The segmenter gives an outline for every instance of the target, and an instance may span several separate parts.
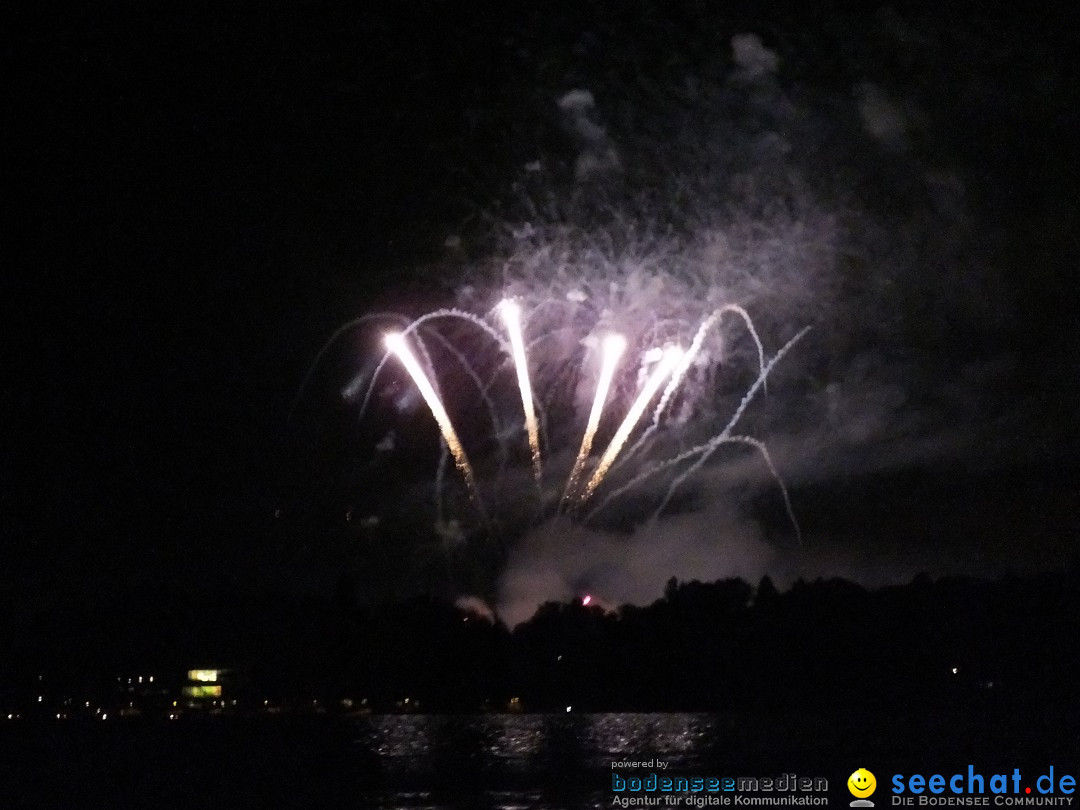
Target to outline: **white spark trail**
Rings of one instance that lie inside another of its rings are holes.
[[[459,318],[477,326],[494,339],[497,344],[505,350],[505,344],[501,336],[487,323],[481,318],[471,313],[453,308],[448,308],[426,314],[414,320],[400,333],[402,337],[406,337],[428,321],[439,318]],[[389,351],[381,359],[371,377],[366,394],[359,411],[358,420],[362,422],[375,390],[375,382],[389,359]],[[430,358],[425,357],[428,367],[432,368]],[[426,356],[426,350],[421,345],[421,350]]]
[[[487,521],[480,493],[473,470],[449,417],[438,395],[416,359],[402,333],[393,333],[386,336],[386,347],[398,357],[416,384],[436,421],[463,477],[476,506],[485,522]]]
[[[621,458],[619,464],[624,465],[641,450],[645,443],[658,429],[662,416],[682,381],[685,374],[700,351],[708,332],[718,323],[723,315],[729,312],[739,315],[744,321],[757,349],[759,362],[759,375],[763,374],[765,369],[764,348],[751,318],[744,308],[736,304],[727,304],[717,309],[701,323],[690,346],[679,365],[674,372],[655,409],[651,423],[647,429]]]
[[[290,424],[297,408],[315,372],[329,348],[346,333],[367,323],[382,319],[392,319],[408,324],[408,318],[403,315],[388,312],[363,315],[348,322],[339,327],[323,345],[308,368],[291,405],[286,420],[286,425]],[[362,378],[362,374],[342,392],[346,399],[354,393],[351,389]]]
[[[692,466],[673,480],[663,500],[654,513],[652,520],[655,522],[671,500],[679,486],[689,477],[699,471],[719,446],[731,440],[731,432],[756,394],[764,385],[769,373],[776,364],[812,327],[807,326],[802,329],[779,350],[744,396],[738,407],[721,433],[702,446],[700,456]]]
[[[427,334],[436,339],[443,347],[449,353],[457,360],[461,368],[474,384],[486,407],[491,425],[493,430],[498,430],[499,420],[495,404],[489,392],[491,383],[484,383],[463,353],[458,350],[449,340],[435,330],[427,330]],[[498,443],[504,463],[507,455],[504,441],[499,441]],[[424,351],[424,343],[418,339],[420,347]]]
[[[591,451],[592,444],[608,394],[615,369],[626,347],[626,340],[620,335],[613,334],[606,337],[603,343],[602,366],[592,407],[580,448],[566,483],[562,501],[564,505],[575,493],[580,475],[586,460]]]
[[[655,465],[612,492],[584,519],[586,524],[614,501],[646,480],[667,470],[677,466],[701,454],[714,449],[713,444],[735,443],[748,445],[757,449],[782,495],[788,519],[794,529],[798,543],[802,543],[802,533],[794,511],[786,485],[779,473],[764,442],[746,435],[732,435],[728,436],[718,436],[709,442],[695,447],[661,463]]]
[[[500,310],[508,331],[515,364],[532,458],[533,470],[537,485],[541,484],[542,472],[541,452],[539,441],[539,434],[521,327],[521,315],[520,306],[514,301],[508,299],[502,302]]]
[[[590,498],[608,471],[631,432],[639,420],[647,405],[667,377],[677,365],[683,354],[682,350],[676,347],[671,347],[665,351],[663,358],[651,375],[618,429],[584,489],[579,501],[583,503]]]

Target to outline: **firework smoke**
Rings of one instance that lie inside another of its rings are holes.
[[[581,567],[620,566],[623,553],[613,529],[665,548],[664,574],[708,577],[738,572],[705,564],[681,571],[672,563],[683,549],[668,527],[704,533],[719,501],[745,505],[768,485],[799,536],[783,474],[800,485],[968,452],[942,425],[968,423],[974,402],[988,437],[1000,432],[985,392],[999,389],[1023,363],[1018,354],[969,362],[962,347],[1015,325],[975,207],[984,180],[942,160],[936,141],[955,129],[940,130],[918,96],[869,86],[791,87],[774,54],[753,34],[734,36],[730,51],[710,46],[701,66],[675,65],[652,83],[581,73],[582,86],[555,89],[505,152],[522,157],[522,165],[500,167],[498,201],[486,186],[472,198],[481,214],[456,220],[453,246],[423,279],[460,277],[446,309],[392,327],[407,336],[435,391],[443,395],[476,469],[469,491],[481,490],[506,553],[475,592],[490,593],[495,580],[540,582],[558,563],[525,548],[547,526],[544,542],[557,551],[563,529],[597,550]],[[638,413],[630,413],[656,366],[643,359],[650,346],[686,346],[681,359]],[[798,365],[767,356],[808,323],[816,328],[814,346]],[[413,481],[412,504],[437,502],[458,483],[447,463],[436,480]],[[347,388],[359,400],[386,395],[375,369]],[[599,347],[610,334],[624,335],[627,348],[617,367],[609,369]],[[565,599],[584,592],[568,562],[565,576],[546,596]],[[440,521],[460,520],[465,551],[480,542],[451,499]],[[522,421],[522,407],[532,463],[509,464]],[[962,363],[930,399],[919,391],[954,359]],[[627,436],[593,454],[609,418]],[[722,554],[730,538],[713,533],[701,542],[702,554]],[[930,346],[940,365],[919,376],[919,347]],[[631,589],[597,590],[597,597],[636,600]],[[548,125],[561,131],[558,138],[533,138]],[[650,583],[642,596],[654,598],[659,583]],[[489,407],[488,425],[474,393]]]

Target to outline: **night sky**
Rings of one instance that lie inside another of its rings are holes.
[[[849,576],[870,584],[908,580],[915,572],[991,574],[1075,565],[1080,473],[1074,414],[1080,401],[1076,299],[1080,237],[1077,36],[1063,20],[1016,11],[1012,20],[922,17],[896,7],[861,13],[834,6],[718,10],[705,3],[568,4],[556,12],[511,3],[482,8],[447,2],[406,2],[345,11],[305,3],[256,14],[146,9],[18,18],[5,29],[8,220],[2,294],[4,345],[0,584],[17,603],[144,582],[323,587],[346,569],[366,588],[368,563],[403,580],[427,564],[422,541],[388,551],[409,526],[387,516],[428,502],[439,447],[426,413],[392,373],[366,423],[339,391],[370,362],[371,341],[353,333],[327,353],[289,420],[296,391],[325,340],[349,318],[387,309],[415,316],[444,304],[484,313],[506,291],[530,298],[609,288],[603,273],[630,255],[666,285],[652,308],[696,323],[700,305],[679,283],[713,260],[707,289],[749,309],[771,354],[805,324],[815,328],[782,364],[745,431],[769,443],[805,536],[800,547],[779,508],[775,488],[748,454],[709,468],[669,517],[646,531],[630,507],[568,541],[541,518],[506,519],[505,560],[464,582],[561,598],[597,584],[616,601],[659,597],[653,578],[636,579],[634,564],[667,576]],[[703,439],[754,377],[705,369],[699,382],[716,408],[696,408],[668,449]],[[528,262],[568,231],[613,253],[597,259],[573,240],[564,275]],[[349,510],[387,526],[381,541],[362,537]],[[636,305],[623,287],[624,311],[606,307],[608,323],[633,322]],[[731,326],[732,359],[746,360],[750,343]],[[386,458],[374,446],[391,429],[400,446]],[[592,105],[559,104],[574,89],[591,93]]]

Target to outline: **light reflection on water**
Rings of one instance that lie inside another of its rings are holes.
[[[460,716],[394,715],[374,716],[359,722],[355,743],[358,755],[371,758],[373,766],[372,788],[363,806],[385,810],[467,808],[501,810],[545,810],[608,807],[611,801],[610,776],[613,761],[662,758],[673,772],[697,772],[708,765],[712,743],[721,731],[716,716],[699,714],[572,714],[558,715],[504,715]]]

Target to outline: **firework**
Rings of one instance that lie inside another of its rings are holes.
[[[377,379],[392,354],[403,364],[436,421],[444,440],[435,480],[436,523],[445,524],[442,495],[446,462],[452,457],[485,526],[490,528],[476,475],[436,386],[446,373],[470,381],[487,410],[504,465],[507,450],[496,403],[501,365],[492,365],[488,353],[492,347],[514,363],[530,448],[533,474],[541,495],[542,471],[537,414],[542,413],[536,392],[559,390],[571,367],[565,363],[552,374],[553,362],[579,341],[572,333],[586,326],[584,322],[549,324],[536,341],[557,339],[563,344],[558,355],[543,355],[534,370],[538,387],[534,393],[529,367],[528,347],[524,341],[521,304],[506,297],[486,317],[451,308],[430,312],[412,320],[391,312],[360,317],[338,330],[315,359],[316,366],[332,344],[349,331],[380,319],[399,321],[401,330],[385,335],[386,353],[372,370],[358,375],[342,393],[347,398],[357,397],[365,389],[358,416],[363,419],[375,390]],[[660,474],[673,475],[654,515],[654,520],[666,509],[678,488],[699,471],[723,444],[738,444],[756,449],[779,488],[795,532],[799,535],[788,493],[763,442],[732,432],[755,395],[766,390],[770,371],[807,331],[802,329],[766,363],[762,343],[747,311],[730,303],[714,310],[699,323],[688,348],[652,348],[641,355],[641,388],[584,486],[581,482],[604,411],[608,408],[617,369],[629,342],[622,335],[610,333],[601,340],[601,363],[588,420],[559,502],[558,510],[574,513],[594,496],[616,465],[625,465],[660,427],[663,417],[708,337],[726,313],[742,319],[758,350],[758,375],[722,431],[703,443],[670,459],[655,459],[631,475],[579,518],[587,523],[633,488]],[[428,343],[432,340],[458,370],[438,369]],[[656,403],[649,424],[631,446],[628,441],[654,399]],[[654,333],[674,327],[677,334],[688,325],[669,319],[662,329],[654,324]],[[459,330],[462,323],[482,341],[463,343],[470,333]],[[296,399],[304,393],[314,369],[309,370]],[[497,309],[505,331],[491,325]],[[455,322],[457,328],[449,334],[442,324]],[[539,306],[561,302],[546,299]]]
[[[781,348],[759,375],[757,379],[743,397],[739,405],[723,430],[703,446],[698,458],[691,467],[672,481],[664,498],[654,514],[655,521],[673,497],[676,491],[688,478],[701,469],[718,447],[732,440],[731,432],[759,390],[765,386],[770,371],[798,341],[810,331],[810,327],[804,327]],[[781,486],[790,516],[798,531],[787,495],[781,481]],[[764,457],[771,471],[776,472],[768,453],[764,452]],[[764,444],[753,442],[764,451]]]
[[[663,500],[654,513],[652,520],[656,521],[669,503],[678,488],[690,475],[699,470],[719,447],[726,444],[740,444],[752,446],[759,451],[783,498],[788,517],[795,531],[796,537],[801,541],[801,531],[797,522],[787,489],[764,443],[751,437],[731,434],[758,391],[764,388],[769,374],[776,365],[793,346],[806,335],[810,328],[805,327],[787,342],[761,370],[758,377],[743,397],[739,405],[723,430],[707,442],[667,460],[653,465],[610,494],[584,518],[587,523],[614,501],[649,478],[675,468],[692,459],[697,459],[692,467],[672,481]]]
[[[492,338],[497,345],[503,346],[500,335],[481,318],[471,313],[456,309],[450,308],[435,311],[424,315],[410,322],[400,334],[405,337],[429,322],[438,319],[450,319],[459,320],[477,327]],[[390,356],[388,352],[378,363],[367,384],[367,391],[361,405],[358,418],[363,419],[376,389],[376,382]],[[361,383],[359,376],[341,393],[348,398],[349,393],[355,394]],[[420,354],[430,371],[433,367],[432,362],[423,343],[419,343]],[[348,325],[337,332],[331,342],[339,336]],[[402,318],[401,317],[384,312],[383,316]],[[439,341],[447,345],[443,338]],[[489,408],[493,407],[489,401]],[[361,319],[353,323],[359,323]]]
[[[664,352],[661,360],[648,379],[607,448],[585,488],[580,500],[581,504],[589,499],[605,476],[648,404],[663,382],[674,369],[684,354],[679,347],[670,347]]]
[[[465,480],[471,496],[483,516],[484,512],[479,490],[472,467],[449,417],[437,393],[422,369],[402,334],[392,333],[386,336],[385,340],[387,348],[398,357],[412,378],[437,422],[447,446],[455,459],[455,463]]]
[[[538,428],[528,370],[527,359],[522,335],[520,306],[514,301],[505,299],[499,306],[509,334],[511,345],[523,407],[531,454],[534,474],[538,487],[541,481],[542,469]]]
[[[567,481],[563,496],[563,505],[574,496],[581,471],[590,452],[594,438],[617,364],[626,347],[626,340],[620,335],[610,335],[603,341],[603,353],[602,366],[592,407],[580,448]]]
[[[765,375],[764,348],[751,318],[744,308],[735,304],[727,304],[711,313],[700,325],[688,349],[672,373],[669,381],[653,413],[653,417],[650,425],[620,459],[619,463],[624,464],[632,458],[640,451],[647,441],[659,428],[661,419],[689,368],[699,353],[710,330],[717,324],[725,313],[733,313],[742,318],[756,346],[758,355],[759,375]],[[767,380],[762,384],[767,387]]]

